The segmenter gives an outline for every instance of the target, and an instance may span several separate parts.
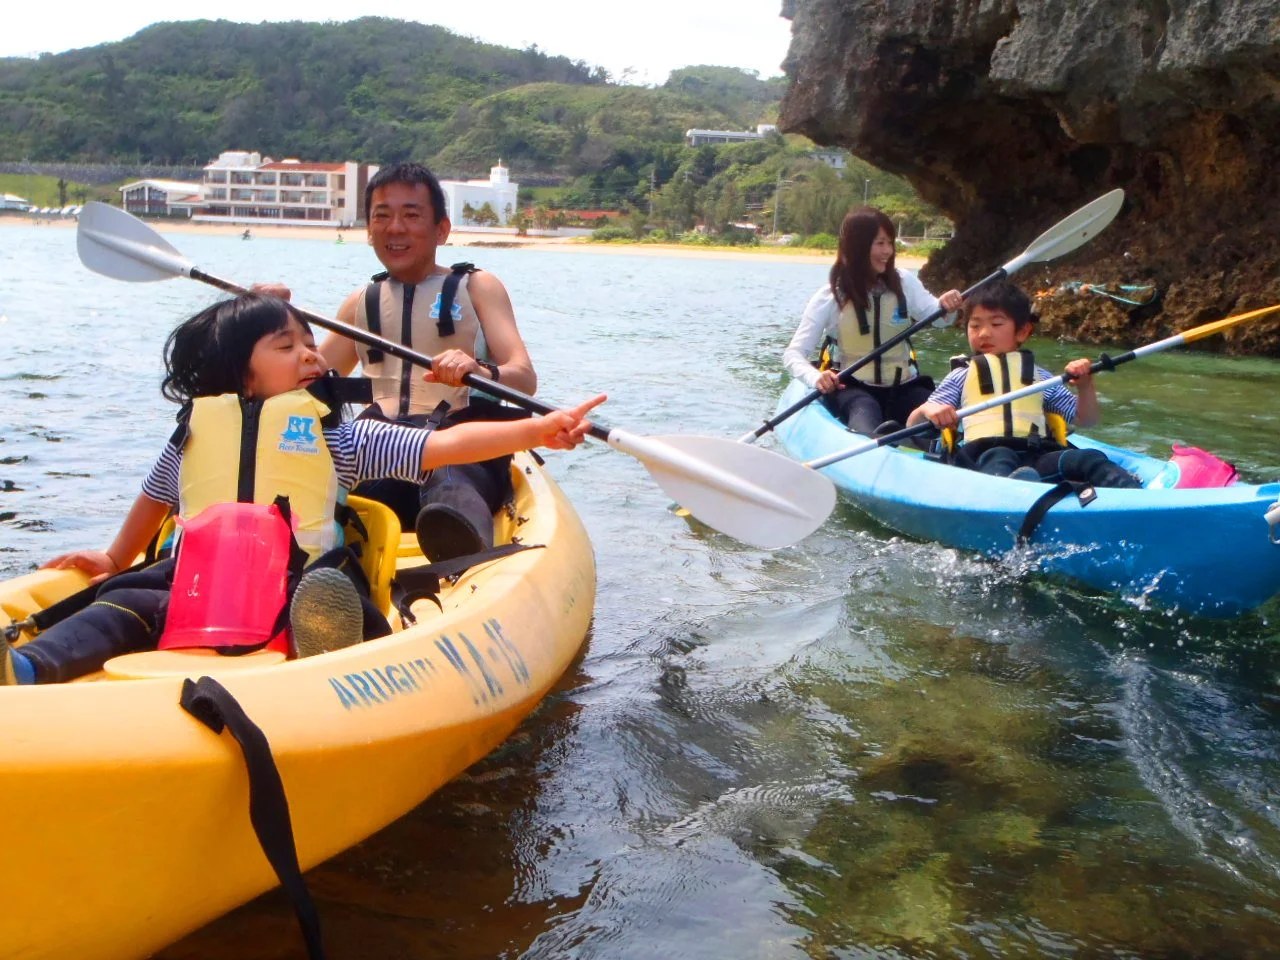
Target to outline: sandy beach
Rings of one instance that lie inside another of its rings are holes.
[[[533,249],[604,255],[670,256],[694,259],[726,259],[831,264],[834,252],[816,251],[793,251],[776,247],[731,248],[697,247],[679,244],[590,243],[584,238],[529,237],[501,234],[479,233],[456,229],[450,233],[449,246],[472,246],[511,249]],[[340,234],[345,243],[368,243],[364,229],[337,230],[329,227],[255,225],[249,228],[252,236],[310,240],[333,243]],[[148,221],[160,234],[188,234],[241,236],[246,227],[227,224],[196,223],[187,221]],[[0,226],[30,226],[38,224],[53,229],[74,229],[76,220],[5,216],[0,218]],[[897,265],[916,270],[926,262],[925,258],[899,254]]]

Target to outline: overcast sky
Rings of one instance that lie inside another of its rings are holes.
[[[694,64],[727,65],[758,71],[761,77],[777,76],[789,42],[790,23],[777,16],[783,0],[649,0],[630,8],[604,0],[551,0],[539,4],[525,0],[482,0],[477,4],[391,0],[376,0],[360,6],[360,15],[377,15],[437,24],[490,43],[519,48],[535,44],[545,52],[606,67],[617,80],[630,67],[632,83],[662,83],[671,69]],[[134,0],[128,3],[79,5],[73,16],[58,17],[38,3],[7,3],[0,32],[0,56],[33,56],[41,52],[57,52],[120,40],[157,21],[196,18],[175,16],[175,5],[167,0]],[[309,0],[269,19],[353,20],[353,5],[347,0]],[[207,6],[205,17],[260,23],[265,9],[275,5],[237,0]]]

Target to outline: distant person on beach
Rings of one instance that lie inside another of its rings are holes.
[[[245,229],[242,235],[242,240],[251,240],[251,234],[249,229]]]
[[[892,221],[878,209],[864,206],[846,215],[841,226],[837,254],[827,282],[808,300],[801,321],[783,355],[784,366],[792,376],[821,392],[827,408],[853,431],[869,436],[900,428],[912,411],[927,400],[934,387],[932,379],[919,373],[910,341],[906,340],[854,373],[852,384],[839,381],[838,370],[853,363],[910,325],[942,308],[954,312],[963,304],[959,290],[950,290],[935,299],[913,273],[899,271],[895,266],[896,232]],[[816,370],[809,358],[822,341],[838,347],[838,361]],[[938,324],[950,322],[943,316]]]
[[[448,240],[451,229],[443,191],[436,176],[419,163],[401,163],[382,168],[368,183],[365,194],[369,242],[386,271],[349,295],[339,309],[337,319],[407,346],[432,358],[432,369],[426,372],[334,333],[319,348],[330,365],[345,376],[359,363],[374,383],[375,408],[395,422],[423,425],[444,401],[448,406],[444,427],[465,420],[512,419],[526,414],[473,393],[461,380],[467,373],[497,381],[530,395],[537,390],[537,378],[505,287],[497,277],[468,263],[445,267],[436,262],[437,248]],[[508,456],[493,460],[435,471],[421,486],[390,480],[367,483],[355,492],[395,508],[405,529],[415,529],[424,554],[437,561],[479,552],[493,545],[493,516],[512,496]],[[286,288],[268,284],[257,289],[287,294]]]

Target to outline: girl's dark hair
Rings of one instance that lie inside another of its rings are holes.
[[[439,224],[448,214],[444,193],[438,178],[427,168],[419,163],[409,162],[402,162],[381,168],[367,183],[365,191],[365,216],[369,216],[372,204],[372,196],[375,190],[391,184],[422,185],[427,188],[432,206],[434,223]]]
[[[275,297],[248,294],[214,304],[182,323],[169,335],[164,348],[166,375],[161,386],[162,396],[178,404],[194,398],[232,393],[242,394],[251,356],[257,342],[263,337],[284,329],[291,314],[309,332],[309,326],[288,303]]]
[[[966,299],[961,313],[961,324],[967,323],[974,307],[981,306],[989,310],[1003,312],[1013,320],[1017,329],[1038,322],[1039,316],[1033,311],[1031,302],[1027,294],[1012,282],[1005,279],[984,285]]]
[[[846,215],[841,225],[836,261],[830,272],[830,286],[837,304],[841,306],[851,303],[866,306],[870,301],[869,292],[878,279],[905,305],[905,299],[899,275],[896,269],[896,230],[891,220],[880,210],[869,207],[861,207]],[[871,247],[881,229],[887,233],[895,248],[882,275],[873,275],[869,262]]]

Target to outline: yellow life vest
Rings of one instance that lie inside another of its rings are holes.
[[[841,310],[838,327],[838,339],[842,365],[847,366],[870,353],[899,331],[891,328],[904,328],[910,323],[905,309],[893,292],[871,293],[871,302],[866,308],[847,302]],[[875,385],[894,385],[917,376],[910,340],[904,340],[871,363],[852,374],[860,382]]]
[[[341,529],[335,519],[339,504],[345,501],[345,491],[339,488],[334,462],[322,429],[337,422],[339,414],[306,390],[295,390],[261,401],[245,400],[234,394],[194,399],[188,421],[179,477],[180,487],[179,514],[191,519],[211,504],[234,501],[271,504],[277,496],[287,496],[297,526],[296,539],[311,561],[343,542]]]
[[[968,443],[987,438],[1030,438],[1034,436],[1049,439],[1066,446],[1066,421],[1059,415],[1045,413],[1043,393],[1035,393],[966,417],[962,425],[964,441]],[[968,407],[1030,385],[1036,381],[1035,361],[1031,351],[1023,350],[1005,354],[978,354],[970,359],[961,396],[961,407]]]

